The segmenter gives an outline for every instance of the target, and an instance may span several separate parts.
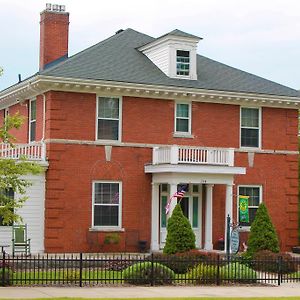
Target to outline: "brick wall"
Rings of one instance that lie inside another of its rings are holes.
[[[47,150],[50,165],[47,175],[45,245],[48,252],[65,251],[137,251],[137,240],[147,240],[150,244],[151,232],[151,175],[144,174],[144,164],[152,161],[152,148],[124,147],[113,146],[111,163],[105,161],[104,147],[95,145],[49,144]],[[174,138],[174,101],[142,99],[131,97],[123,97],[122,142],[161,144],[179,144],[222,147],[239,147],[239,106],[203,103],[193,103],[192,110],[194,139]],[[235,177],[234,195],[238,184],[263,185],[263,197],[280,237],[280,242],[283,250],[287,250],[297,243],[297,155],[255,153],[253,166],[249,165],[248,153],[235,153],[235,166],[247,167],[247,175]],[[47,96],[46,138],[52,138],[95,141],[96,94],[49,92]],[[120,234],[121,239],[118,245],[104,245],[103,240],[106,233],[90,231],[92,219],[92,180],[118,180],[123,182],[123,196],[122,225],[124,229]],[[297,141],[295,117],[297,112],[292,110],[269,108],[263,108],[263,148],[271,150],[296,150]],[[214,243],[224,234],[225,186],[214,185],[213,213],[214,217],[213,237]],[[236,218],[236,198],[234,198],[234,213]],[[275,127],[278,139],[273,136]]]

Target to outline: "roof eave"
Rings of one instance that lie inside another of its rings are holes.
[[[161,99],[188,100],[186,101],[205,102],[239,105],[266,106],[297,109],[300,107],[300,97],[283,96],[263,94],[223,91],[201,89],[169,86],[132,83],[101,80],[94,80],[74,78],[67,78],[41,75],[37,75],[29,79],[0,93],[0,109],[33,97],[51,90],[59,91],[80,92],[99,94],[103,94],[119,96],[128,96],[143,97]]]

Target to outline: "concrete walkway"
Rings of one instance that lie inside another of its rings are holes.
[[[291,283],[278,286],[269,286],[263,287],[259,286],[224,286],[218,287],[214,286],[182,287],[93,287],[74,288],[62,287],[4,287],[0,288],[0,298],[14,299],[19,298],[41,298],[64,297],[100,298],[135,298],[168,297],[172,298],[195,297],[271,297],[279,297],[298,296],[300,300],[300,283]]]

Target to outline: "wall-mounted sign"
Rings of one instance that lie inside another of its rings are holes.
[[[240,243],[239,236],[239,232],[237,228],[236,228],[232,230],[230,240],[231,253],[237,253],[239,250],[239,241]]]

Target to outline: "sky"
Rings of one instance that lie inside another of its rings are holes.
[[[153,0],[149,1],[137,0],[112,0],[108,1],[98,0],[61,0],[52,2],[41,0],[0,0],[0,66],[5,70],[0,79],[0,90],[10,86],[18,81],[18,73],[24,79],[38,71],[39,53],[39,24],[40,12],[45,9],[47,3],[66,5],[66,9],[70,14],[69,55],[72,55],[113,35],[120,29],[131,28],[154,37],[158,37],[174,29],[178,29],[204,38],[198,44],[198,53],[212,59],[296,89],[300,90],[300,0]]]

